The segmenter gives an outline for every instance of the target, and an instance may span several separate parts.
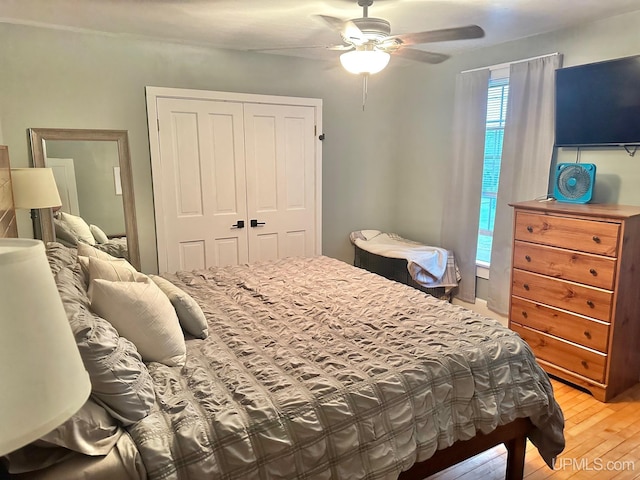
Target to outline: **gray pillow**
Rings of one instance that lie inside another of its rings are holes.
[[[78,238],[68,225],[59,219],[57,218],[53,219],[56,239],[61,243],[65,245],[70,247],[74,247],[78,242]]]
[[[100,406],[89,398],[80,410],[56,429],[28,445],[7,455],[5,459],[9,472],[16,474],[40,470],[67,459],[71,451],[91,456],[103,456],[108,454],[113,448],[124,431],[113,418]]]
[[[147,416],[155,402],[155,392],[150,374],[135,346],[127,339],[119,336],[117,331],[110,323],[94,314],[89,309],[81,272],[78,267],[73,271],[68,267],[56,274],[56,282],[80,353],[91,380],[93,398],[115,418],[125,425],[131,424]]]
[[[185,331],[198,338],[203,339],[208,337],[208,327],[206,318],[202,310],[195,300],[187,293],[172,283],[168,280],[156,275],[148,275],[167,296],[172,304],[178,317],[181,326]]]

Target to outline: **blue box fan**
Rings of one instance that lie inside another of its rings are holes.
[[[568,163],[562,163],[557,165],[556,170],[554,189],[554,196],[556,200],[560,202],[579,203],[587,203],[592,199],[593,186],[595,182],[596,164]]]

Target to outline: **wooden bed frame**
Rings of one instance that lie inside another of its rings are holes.
[[[523,480],[527,437],[533,426],[528,418],[520,418],[508,424],[500,426],[488,434],[479,434],[469,440],[457,442],[445,449],[437,451],[432,457],[425,461],[416,463],[408,470],[400,474],[399,480],[421,480],[503,443],[507,450],[507,455],[505,480]]]
[[[533,427],[530,421],[524,417],[506,425],[500,426],[488,434],[480,434],[470,440],[457,442],[450,447],[436,452],[432,457],[425,461],[417,463],[408,470],[400,474],[399,480],[420,480],[503,443],[507,447],[506,480],[522,480],[523,475],[527,435]],[[10,171],[8,151],[7,146],[0,146],[0,238],[10,238],[17,237],[17,232]],[[4,473],[0,463],[0,479]]]

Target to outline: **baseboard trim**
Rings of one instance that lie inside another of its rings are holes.
[[[470,303],[462,301],[454,297],[452,301],[453,304],[459,305],[469,309],[475,312],[495,319],[505,326],[508,326],[508,318],[497,313],[493,311],[488,308],[486,300],[476,298],[475,303]]]

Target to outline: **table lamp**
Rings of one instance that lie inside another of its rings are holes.
[[[0,456],[10,453],[48,433],[68,419],[86,402],[91,390],[90,379],[85,369],[45,254],[44,244],[40,241],[28,239],[0,239]]]
[[[12,168],[11,171],[14,199],[14,204],[16,209],[30,209],[35,238],[42,238],[38,213],[38,209],[57,207],[62,205],[52,168]]]

